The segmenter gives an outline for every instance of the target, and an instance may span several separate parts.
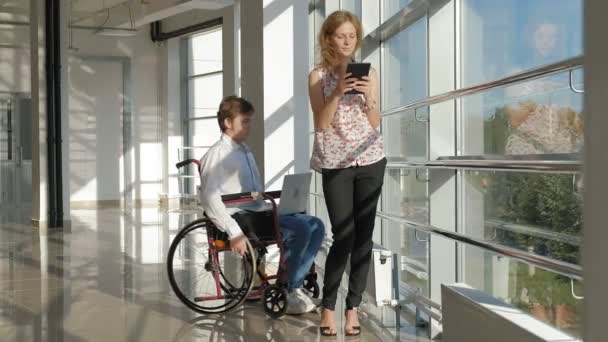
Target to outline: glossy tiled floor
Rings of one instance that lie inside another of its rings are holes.
[[[54,230],[41,234],[30,226],[27,211],[2,211],[0,227],[0,341],[130,341],[293,341],[344,340],[341,336],[337,338],[321,338],[318,333],[319,313],[312,313],[300,316],[286,316],[277,320],[270,319],[264,314],[260,303],[248,304],[236,311],[226,315],[200,316],[186,309],[171,292],[165,272],[165,254],[170,241],[181,225],[192,218],[187,215],[162,213],[155,209],[141,209],[128,212],[113,209],[103,210],[80,210],[72,212],[72,226],[70,231]],[[362,316],[363,335],[346,341],[427,341],[423,332],[418,332],[402,321],[401,328],[380,328],[382,319],[363,311]]]

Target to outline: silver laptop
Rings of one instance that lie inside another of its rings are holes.
[[[303,212],[307,211],[308,198],[312,173],[307,173],[293,174],[285,176],[278,206],[279,215],[286,215]],[[262,212],[263,211],[272,210],[272,206],[269,202],[259,200],[254,203],[250,202],[246,202],[241,204],[237,204],[236,207],[248,211]]]
[[[308,172],[309,173],[303,173],[287,175],[284,177],[279,206],[279,215],[285,215],[303,212],[307,211],[307,207],[309,196],[312,173]]]

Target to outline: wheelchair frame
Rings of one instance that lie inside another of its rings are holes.
[[[261,296],[264,310],[270,317],[277,318],[285,314],[287,306],[286,276],[288,272],[285,257],[285,249],[281,234],[279,220],[278,209],[275,199],[280,198],[281,190],[263,193],[251,192],[223,195],[221,200],[226,204],[248,202],[262,199],[271,203],[274,226],[274,240],[255,240],[248,237],[248,253],[241,259],[248,279],[239,288],[230,283],[222,271],[219,259],[219,253],[226,252],[231,252],[230,242],[226,234],[222,232],[207,218],[198,219],[181,228],[171,244],[167,258],[167,270],[171,287],[179,299],[187,306],[194,311],[205,314],[216,313],[223,313],[232,310],[249,298],[257,298]],[[212,273],[215,287],[215,294],[211,295],[188,298],[177,283],[174,272],[173,261],[178,247],[187,234],[199,229],[205,229],[208,248],[208,260],[205,264],[204,270]],[[275,243],[279,250],[279,268],[277,274],[267,275],[258,269],[267,247]],[[319,295],[319,287],[316,275],[314,263],[305,279],[304,288],[316,299]],[[189,159],[175,164],[178,169],[190,164],[196,164],[200,176],[201,170],[200,160]],[[229,302],[222,306],[210,307],[202,307],[199,302],[225,300]],[[262,281],[257,289],[252,290],[255,275]],[[275,283],[270,282],[275,279]]]

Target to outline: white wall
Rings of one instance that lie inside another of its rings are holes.
[[[131,137],[124,137],[126,143],[131,138],[131,147],[127,154],[122,156],[124,164],[124,170],[115,170],[116,165],[106,168],[101,168],[96,171],[102,173],[97,175],[87,171],[83,174],[72,173],[71,177],[77,176],[85,179],[97,177],[114,177],[122,171],[130,173],[126,176],[127,182],[123,187],[133,200],[155,203],[162,190],[162,150],[159,81],[159,48],[151,41],[148,26],[141,28],[140,33],[134,37],[119,38],[94,35],[90,31],[74,30],[72,45],[78,50],[71,53],[79,56],[90,57],[118,57],[128,59],[130,66],[130,71],[125,76],[130,81],[131,117]],[[80,192],[79,198],[72,198],[85,201],[108,200],[119,200],[122,198],[114,198],[117,194],[106,194],[101,198],[93,191],[79,191],[83,189],[71,189],[72,194]],[[105,135],[119,139],[122,131],[115,131],[116,127],[107,126],[105,130],[97,131],[98,136]],[[83,92],[93,100],[107,96],[108,94],[87,93],[88,89],[77,89]],[[70,68],[86,68],[86,62],[80,63],[70,63]],[[96,115],[104,115],[102,106]],[[108,93],[117,89],[107,89]],[[95,146],[103,149],[107,146]]]
[[[69,145],[68,155],[63,158],[68,161],[69,175],[70,195],[69,199],[72,203],[82,201],[113,200],[121,199],[124,188],[121,176],[121,163],[123,146],[122,127],[123,66],[122,60],[108,60],[85,58],[70,56],[68,64],[69,111],[65,114],[69,117],[69,124],[68,139],[64,141]]]

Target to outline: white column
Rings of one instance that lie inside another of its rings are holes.
[[[46,228],[48,224],[48,177],[47,160],[46,95],[45,58],[45,27],[44,0],[30,0],[31,30],[31,81],[32,103],[32,224],[41,228]]]
[[[233,90],[235,95],[240,96],[241,94],[241,0],[235,0],[232,8],[233,18],[232,22],[233,42],[233,50],[232,63],[234,70]],[[229,61],[226,58],[231,56],[224,56],[225,61]]]
[[[308,5],[306,1],[296,0],[263,0],[263,88],[264,110],[264,176],[266,189],[280,189],[284,175],[296,172],[303,172],[309,169],[309,153],[308,138],[309,118],[307,88],[308,62]],[[243,60],[244,67],[248,66]]]
[[[240,95],[253,103],[256,113],[253,118],[253,127],[247,142],[252,150],[258,164],[262,178],[264,174],[264,99],[263,50],[259,47],[263,46],[263,30],[264,26],[263,17],[263,5],[262,0],[247,0],[239,2],[240,12],[240,47],[239,52],[241,64],[238,68],[239,72],[240,85]]]
[[[455,82],[454,78],[455,72],[454,67],[455,45],[453,40],[454,34],[454,19],[455,1],[451,1],[439,8],[429,10],[429,29],[428,33],[429,49],[429,95],[432,96],[453,90]],[[456,178],[453,170],[431,170],[429,187],[430,205],[430,224],[434,226],[456,232]],[[441,283],[452,283],[456,281],[456,245],[454,241],[441,237],[432,235],[430,239],[429,278],[430,298],[436,302],[441,303]],[[453,101],[448,101],[430,107],[429,116],[429,131],[430,147],[429,156],[431,160],[435,159],[439,156],[454,155],[456,150],[455,141],[456,122]],[[432,321],[433,335],[436,331],[436,322]]]
[[[584,312],[584,340],[588,342],[606,341],[605,309],[608,305],[608,274],[605,263],[608,258],[608,250],[605,245],[608,240],[608,230],[606,226],[606,198],[608,194],[608,182],[606,176],[608,168],[608,137],[606,133],[608,129],[608,47],[605,34],[608,30],[608,22],[604,16],[608,11],[608,3],[603,0],[586,0],[585,5],[585,111],[585,130],[584,176],[585,182],[584,215],[585,219],[583,256],[585,305]]]

